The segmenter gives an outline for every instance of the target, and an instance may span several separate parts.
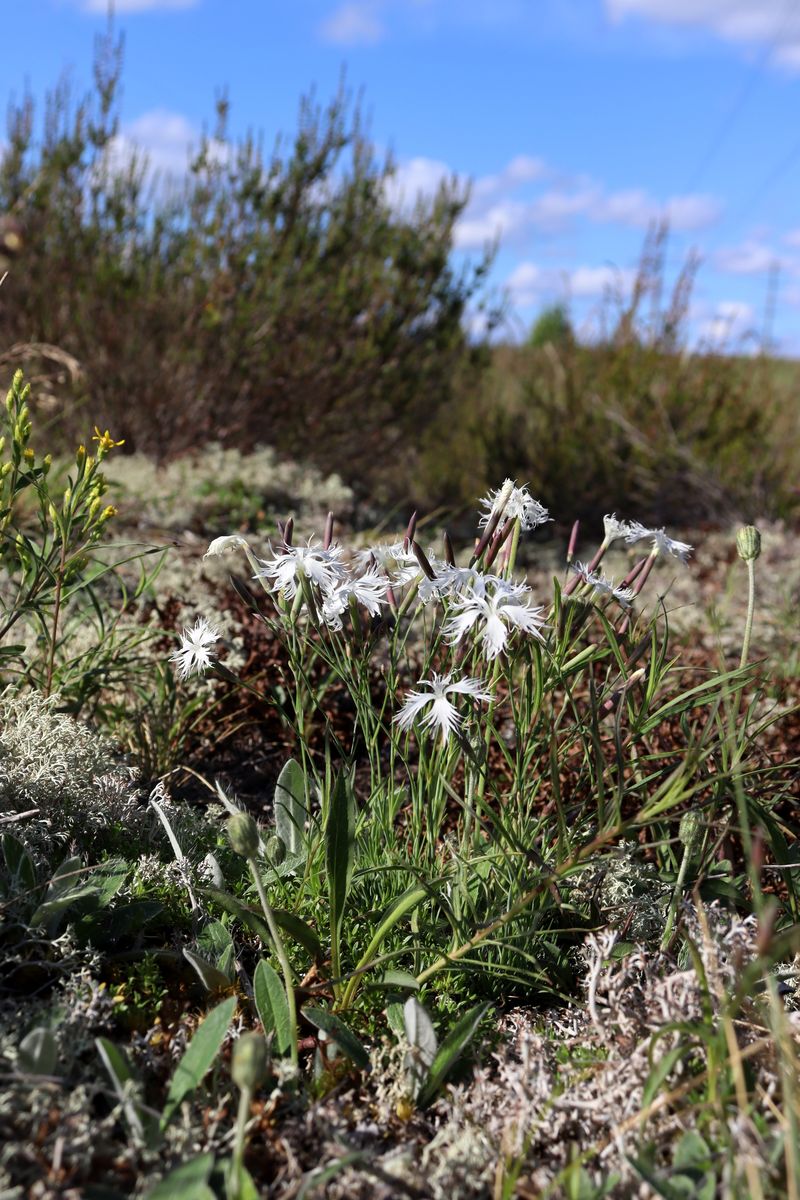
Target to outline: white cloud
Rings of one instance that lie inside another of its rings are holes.
[[[378,6],[371,0],[347,0],[326,20],[319,25],[318,30],[323,40],[339,45],[374,45],[383,39],[386,31],[378,13]]]
[[[775,60],[791,67],[800,67],[800,31],[794,18],[796,8],[785,0],[605,0],[606,10],[611,18],[617,21],[633,16],[651,20],[662,24],[709,30],[723,39],[744,44],[775,42]]]
[[[663,213],[664,217],[672,230],[688,232],[707,229],[717,223],[722,211],[722,206],[714,197],[706,194],[686,194],[672,197],[665,202]]]
[[[622,294],[629,292],[635,280],[636,271],[629,268],[619,268],[605,265],[598,267],[580,267],[566,275],[567,289],[570,295],[578,297],[590,297],[601,296],[607,293]]]
[[[607,264],[599,266],[580,266],[571,270],[544,269],[532,262],[526,261],[518,265],[506,280],[506,285],[516,305],[525,308],[541,301],[545,295],[559,295],[567,299],[576,298],[582,299],[600,297],[610,293],[615,296],[626,295],[632,288],[637,272],[630,268],[620,268]]]
[[[522,154],[512,159],[501,173],[482,176],[476,180],[472,194],[477,198],[487,198],[519,185],[537,180],[548,174],[547,164],[540,158]]]
[[[164,10],[184,10],[196,7],[200,0],[114,0],[114,10],[117,15],[126,14],[134,14],[144,12]],[[82,8],[85,13],[107,15],[109,7],[108,0],[82,0]]]
[[[550,273],[544,271],[537,265],[531,262],[521,262],[506,280],[506,286],[511,294],[514,301],[517,305],[524,308],[533,305],[540,297],[542,293],[550,290]]]
[[[461,249],[478,249],[497,239],[507,240],[524,230],[529,223],[529,206],[513,200],[508,200],[493,206],[483,214],[469,215],[469,211],[457,224],[454,231],[454,243]]]
[[[642,189],[629,189],[600,197],[597,204],[588,214],[595,221],[605,223],[616,223],[635,228],[645,228],[655,221],[665,221],[671,229],[683,232],[695,231],[707,228],[717,221],[721,212],[721,206],[713,197],[705,194],[690,194],[674,196],[663,202],[658,202]]]
[[[755,311],[751,304],[741,301],[724,301],[717,304],[713,314],[710,318],[700,323],[698,333],[701,340],[714,343],[724,343],[741,338],[754,331]]]
[[[714,255],[714,261],[717,268],[728,273],[748,275],[767,273],[780,263],[779,257],[766,245],[760,242],[749,240],[735,246],[722,248]]]
[[[455,229],[455,244],[462,249],[479,249],[496,240],[519,243],[535,233],[552,234],[564,231],[581,218],[600,224],[616,224],[635,229],[645,229],[654,221],[666,221],[672,229],[683,232],[705,229],[719,218],[721,206],[714,197],[702,193],[679,195],[660,202],[642,188],[608,192],[600,183],[587,177],[579,177],[568,187],[550,187],[537,193],[538,188],[554,171],[540,158],[521,153],[512,159],[498,172],[482,176],[473,181],[468,205]],[[420,197],[430,199],[445,180],[453,179],[465,186],[470,182],[439,160],[417,157],[400,164],[386,186],[387,200],[398,212],[409,212]]]
[[[385,195],[390,206],[399,211],[412,210],[419,199],[428,200],[435,196],[443,182],[455,178],[460,179],[444,162],[420,156],[406,161],[398,165],[385,184]]]
[[[135,152],[144,151],[150,170],[162,176],[177,177],[184,175],[188,169],[190,153],[200,147],[201,135],[199,131],[183,114],[164,109],[155,109],[149,111],[122,127],[121,131],[111,142],[106,153],[112,166],[121,169],[130,161]],[[212,140],[209,147],[210,158],[223,162],[229,151],[227,146]]]
[[[794,248],[800,248],[800,228],[789,231],[789,232],[784,235],[784,242],[788,245]]]

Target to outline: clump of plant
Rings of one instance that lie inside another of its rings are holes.
[[[562,1108],[550,1085],[518,1109],[526,1127],[510,1132],[492,1178],[509,1199],[540,1144],[542,1113],[554,1112],[573,1157],[551,1157],[536,1185],[611,1192],[624,1173],[598,1169],[608,1138],[627,1139],[624,1178],[663,1179],[672,1167],[707,1186],[702,1146],[680,1144],[671,1160],[659,1127],[651,1148],[646,1125],[663,1108],[680,1121],[689,1104],[702,1106],[708,1138],[722,1121],[753,1120],[769,1138],[776,1182],[793,1171],[792,1142],[778,1129],[764,1089],[741,1066],[768,1051],[756,1023],[769,1021],[781,1048],[772,1083],[794,1113],[799,1089],[774,974],[796,949],[796,886],[787,831],[769,767],[755,751],[761,725],[749,656],[756,605],[757,532],[747,528],[738,541],[748,614],[737,668],[686,676],[673,656],[663,607],[644,620],[641,604],[665,566],[683,570],[693,548],[660,529],[607,514],[597,543],[579,560],[580,528],[574,526],[563,573],[538,597],[517,569],[522,536],[545,525],[550,514],[528,489],[509,479],[482,498],[475,540],[460,553],[446,532],[440,546],[423,545],[416,514],[402,535],[356,549],[337,542],[332,514],[319,540],[297,541],[291,520],[266,550],[239,531],[213,539],[208,555],[240,554],[256,586],[236,581],[237,594],[283,649],[274,669],[238,680],[225,657],[212,614],[196,614],[170,658],[180,680],[209,672],[277,713],[295,746],[257,820],[219,785],[229,846],[191,838],[160,790],[148,801],[176,861],[162,879],[154,860],[102,864],[99,875],[79,861],[62,868],[93,894],[60,893],[65,880],[37,875],[34,885],[52,890],[52,918],[116,959],[111,975],[120,1022],[96,1044],[127,1159],[166,1177],[151,1188],[152,1200],[194,1188],[204,1195],[244,1200],[273,1178],[271,1122],[282,1117],[309,1131],[331,1097],[371,1095],[371,1074],[385,1061],[393,1079],[373,1086],[401,1127],[432,1129],[431,1109],[467,1076],[471,1059],[492,1033],[490,1012],[523,1004],[565,1014],[583,1010],[584,1048],[570,1041],[561,1080],[572,1092]],[[387,1187],[384,1163],[326,1116],[345,1142],[336,1162],[321,1137],[299,1190],[331,1185],[331,1195],[347,1194],[347,1169]],[[757,931],[754,948],[737,933],[720,953],[703,950],[702,914],[716,901],[751,917],[735,930]],[[167,1000],[154,1029],[140,1029],[125,1048],[120,1035],[151,1017],[159,990],[170,979],[207,1012],[200,1024],[176,1017]],[[442,1195],[463,1157],[467,1125],[457,1120],[430,1152],[442,1157],[425,1170]],[[120,907],[139,904],[139,931],[103,941]],[[143,916],[167,894],[185,905],[166,931]],[[587,1078],[586,1103],[613,1092],[615,1113],[576,1122]],[[623,543],[630,553],[623,578],[606,575],[607,551]],[[483,1180],[495,1142],[486,1135],[469,1159]],[[636,1061],[632,1088],[620,1076],[625,1044]],[[780,871],[784,895],[767,895],[765,869]],[[757,987],[765,987],[764,1008],[749,1004]],[[732,1170],[740,1170],[733,1140],[726,1141]],[[24,929],[34,928],[36,914],[23,911]],[[672,1000],[685,1014],[676,1029]]]
[[[65,479],[56,479],[51,454],[39,455],[32,444],[31,391],[19,370],[15,373],[2,414],[0,449],[0,681],[35,688],[46,696],[58,691],[62,703],[75,712],[98,705],[103,691],[134,673],[142,644],[151,634],[123,621],[154,576],[141,566],[147,550],[118,548],[110,553],[104,542],[116,509],[106,502],[107,481],[100,466],[119,442],[95,426],[95,453],[80,444]],[[123,568],[132,561],[139,565],[138,578],[131,589]]]

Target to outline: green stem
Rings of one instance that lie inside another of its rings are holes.
[[[241,1171],[242,1167],[245,1141],[245,1133],[253,1091],[247,1087],[243,1087],[240,1091],[235,1137],[231,1160],[231,1187],[230,1192],[231,1200],[237,1200],[241,1194]]]
[[[751,558],[747,561],[748,575],[748,605],[740,664],[740,669],[746,666],[749,656],[755,607],[755,561]]]
[[[298,1068],[298,1035],[296,1002],[291,968],[280,931],[265,892],[255,858],[249,858],[248,862],[270,933],[282,971],[287,997],[291,1035],[290,1048],[290,1055],[293,1066]]]
[[[683,855],[674,887],[667,916],[663,934],[660,945],[660,949],[663,953],[667,948],[672,934],[678,907],[683,891],[686,877],[693,854],[693,846],[687,843],[684,847]]]

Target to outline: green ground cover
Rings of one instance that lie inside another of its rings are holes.
[[[798,1194],[797,839],[797,660],[792,618],[796,539],[778,526],[715,535],[712,552],[627,517],[585,524],[570,554],[532,493],[509,480],[474,502],[470,534],[454,538],[423,516],[365,531],[326,514],[357,502],[342,480],[310,475],[263,450],[257,461],[219,450],[156,469],[131,458],[101,429],[64,462],[41,455],[37,403],[18,374],[8,395],[0,472],[2,655],[0,926],[0,1186],[5,1197],[596,1196],[794,1196]],[[704,587],[714,614],[680,621],[693,580]]]

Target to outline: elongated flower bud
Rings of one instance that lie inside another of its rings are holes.
[[[415,538],[417,519],[417,510],[415,510],[410,517],[403,542],[405,551],[408,551]]]
[[[230,817],[226,823],[226,829],[231,845],[235,852],[248,859],[255,858],[259,849],[259,839],[258,828],[253,818],[248,813],[240,812]]]
[[[679,839],[691,855],[694,851],[702,834],[703,825],[700,814],[691,809],[682,816],[679,827]]]
[[[241,1089],[253,1090],[260,1086],[266,1078],[269,1058],[265,1038],[259,1033],[249,1032],[242,1035],[234,1044],[232,1055],[231,1075],[235,1084]]]
[[[755,526],[749,525],[740,529],[737,534],[736,542],[739,555],[744,562],[753,561],[759,558],[761,551],[761,536],[759,531]]]
[[[334,524],[334,512],[328,511],[323,540],[323,549],[327,551],[330,547],[333,540]]]

